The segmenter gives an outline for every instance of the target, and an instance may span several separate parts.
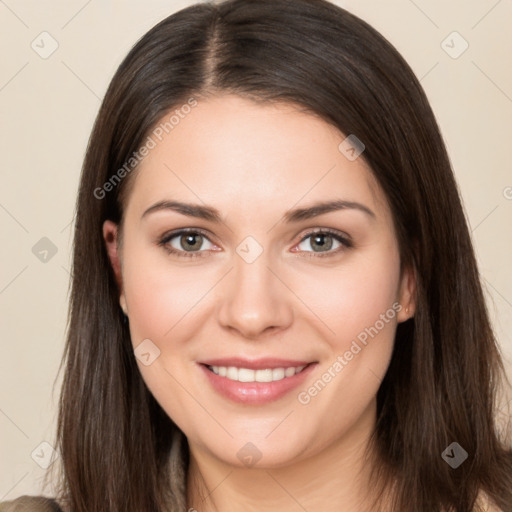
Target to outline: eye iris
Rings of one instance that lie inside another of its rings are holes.
[[[327,251],[331,249],[332,247],[332,238],[330,235],[326,234],[316,234],[312,236],[312,248],[316,245],[320,247],[321,251]],[[326,236],[329,240],[326,244],[325,240]]]
[[[181,240],[180,240],[182,247],[186,249],[187,248],[186,244],[190,242],[190,245],[192,245],[192,250],[195,248],[199,248],[201,245],[201,241],[197,242],[197,239],[195,242],[197,243],[194,243],[194,239],[198,238],[196,237],[200,237],[203,235],[197,234],[186,234],[181,236]],[[185,244],[182,242],[185,241]]]

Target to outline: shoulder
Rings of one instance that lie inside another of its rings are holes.
[[[60,509],[54,500],[43,496],[34,496],[24,495],[10,501],[0,502],[0,512],[60,512]]]

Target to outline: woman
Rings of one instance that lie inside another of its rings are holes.
[[[506,380],[486,309],[468,229],[445,147],[423,90],[407,64],[382,36],[355,16],[323,0],[231,0],[218,4],[199,4],[172,15],[150,30],[129,53],[112,80],[97,118],[84,163],[77,205],[70,318],[57,438],[62,464],[58,502],[64,511],[214,511],[218,510],[441,511],[512,510],[512,454],[509,440],[500,437],[494,422],[496,399]]]

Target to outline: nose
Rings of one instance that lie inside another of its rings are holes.
[[[234,267],[222,284],[218,291],[220,295],[220,305],[217,313],[219,324],[225,329],[236,332],[241,336],[250,339],[260,338],[267,331],[277,331],[286,329],[293,322],[293,307],[292,300],[294,295],[286,285],[285,279],[275,270],[271,268],[271,263],[264,252],[250,264],[236,254],[234,260]]]

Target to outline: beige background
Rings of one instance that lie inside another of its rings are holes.
[[[52,443],[61,377],[55,381],[64,342],[73,212],[81,164],[90,130],[101,100],[114,71],[135,41],[158,21],[192,2],[181,0],[122,1],[92,0],[0,0],[0,24],[2,63],[0,70],[1,153],[0,222],[2,235],[0,277],[1,332],[0,387],[0,501],[41,492],[42,469],[34,460],[44,461],[51,452],[42,442]],[[369,22],[389,39],[404,56],[422,82],[440,124],[461,189],[478,256],[493,321],[511,375],[512,364],[512,275],[510,268],[512,249],[512,68],[510,58],[512,54],[512,2],[508,0],[391,0],[351,0],[335,2]],[[31,250],[42,237],[50,239],[57,252],[43,263]],[[40,33],[47,31],[59,46],[46,60],[38,54],[51,50],[52,39]],[[466,41],[470,46],[457,58],[450,57],[464,48]]]

